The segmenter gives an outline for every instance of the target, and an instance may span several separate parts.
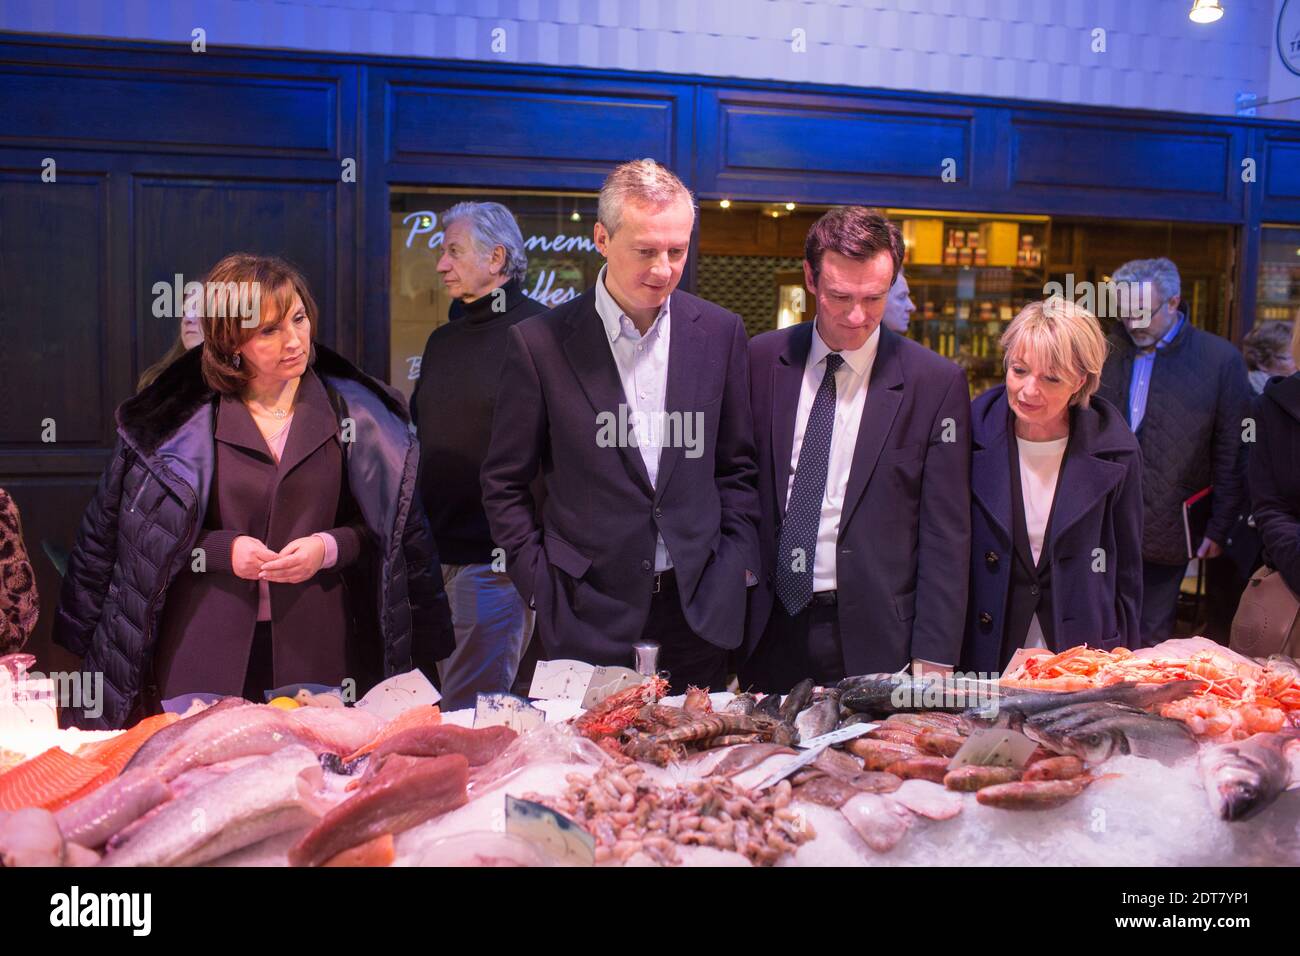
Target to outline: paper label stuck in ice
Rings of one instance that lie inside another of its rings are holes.
[[[583,708],[589,710],[607,697],[631,686],[637,686],[646,681],[646,677],[629,668],[613,666],[596,667],[582,701]]]
[[[802,749],[819,748],[836,745],[860,736],[879,726],[879,724],[863,722],[834,730],[822,735],[798,742],[796,746]]]
[[[976,730],[966,741],[949,764],[949,770],[968,765],[1022,767],[1036,748],[1036,743],[1017,731],[996,729]]]
[[[561,660],[538,661],[528,695],[531,699],[555,699],[581,701],[586,693],[596,669],[594,665],[574,660],[560,659]]]
[[[595,839],[575,822],[542,804],[505,795],[505,827],[507,833],[530,841],[558,863],[569,865],[591,866],[595,860]]]
[[[405,673],[396,675],[381,682],[356,702],[355,706],[385,720],[390,720],[412,707],[437,704],[441,698],[440,693],[418,668]]]
[[[58,729],[58,708],[54,680],[26,678],[6,684],[4,696],[0,698],[0,740],[5,733],[31,730],[54,731]],[[1,680],[8,680],[9,674],[0,667]]]
[[[505,726],[522,735],[545,724],[545,713],[534,707],[522,698],[506,693],[480,694],[477,698],[473,725],[474,729],[492,726]]]

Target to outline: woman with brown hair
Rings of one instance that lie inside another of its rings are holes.
[[[1300,470],[1296,464],[1300,459],[1300,372],[1273,379],[1255,400],[1253,415],[1258,424],[1257,440],[1249,455],[1249,481],[1254,517],[1263,545],[1267,565],[1277,570],[1290,590],[1292,599],[1300,598]],[[1293,325],[1289,351],[1295,364],[1300,365],[1300,321]],[[1282,613],[1291,613],[1291,605],[1284,609]]]
[[[1296,372],[1297,366],[1291,351],[1291,342],[1293,334],[1293,322],[1275,320],[1262,322],[1254,326],[1242,339],[1242,350],[1247,363],[1248,375],[1253,392],[1257,395],[1262,394],[1272,377],[1288,377]]]
[[[351,678],[361,693],[376,680],[420,665],[427,672],[455,646],[438,561],[415,487],[418,452],[404,399],[313,339],[318,309],[300,272],[277,258],[234,253],[218,262],[204,280],[203,348],[188,351],[117,412],[119,445],[85,517],[69,564],[56,623],[56,640],[105,675],[104,714],[95,724],[117,728],[157,707],[162,699],[193,692],[240,694],[258,700],[265,689],[296,681],[340,685]]]

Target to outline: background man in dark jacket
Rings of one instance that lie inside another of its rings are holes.
[[[1128,261],[1113,274],[1124,318],[1108,337],[1113,348],[1104,368],[1100,395],[1122,410],[1144,453],[1143,492],[1144,507],[1142,640],[1148,646],[1167,639],[1172,632],[1179,590],[1189,560],[1183,521],[1183,502],[1208,486],[1213,486],[1212,513],[1202,539],[1192,542],[1197,558],[1218,559],[1241,504],[1244,486],[1243,421],[1247,414],[1250,393],[1245,364],[1239,352],[1226,340],[1194,327],[1178,309],[1181,293],[1180,277],[1174,262],[1163,258]],[[1137,302],[1138,290],[1143,290],[1144,303]]]
[[[459,203],[442,215],[444,238],[437,271],[459,307],[457,319],[439,327],[429,336],[421,362],[421,375],[410,403],[421,446],[419,487],[437,545],[456,634],[456,651],[437,667],[447,709],[473,707],[477,693],[509,691],[532,631],[533,615],[505,573],[504,552],[496,553],[483,507],[479,472],[487,449],[509,328],[546,308],[523,294],[521,286],[528,264],[523,239],[514,215],[500,203]]]
[[[1249,470],[1255,520],[1260,532],[1269,564],[1278,570],[1293,593],[1300,594],[1300,467],[1296,467],[1300,459],[1300,375],[1294,374],[1272,380],[1255,403],[1255,414],[1258,424],[1256,443],[1251,449]],[[1300,354],[1300,331],[1293,338],[1293,351]]]
[[[757,567],[755,470],[744,329],[740,317],[676,289],[686,260],[694,219],[693,198],[677,177],[650,159],[618,166],[602,187],[593,239],[607,261],[593,289],[553,310],[510,327],[491,441],[482,472],[484,503],[494,540],[507,551],[508,571],[523,596],[535,602],[538,636],[548,657],[631,666],[635,642],[649,640],[661,644],[660,664],[680,692],[688,683],[722,689],[726,676],[726,651],[741,644],[747,574]],[[528,487],[540,472],[545,484],[545,504],[539,507]]]
[[[750,343],[751,392],[759,454],[762,575],[752,593],[742,683],[770,692],[784,691],[806,676],[827,685],[849,674],[895,671],[907,666],[949,668],[959,660],[967,598],[970,537],[970,408],[966,376],[956,365],[881,325],[887,298],[899,272],[904,247],[898,226],[864,207],[842,207],[826,213],[810,230],[805,246],[805,284],[816,296],[816,320],[760,335]]]

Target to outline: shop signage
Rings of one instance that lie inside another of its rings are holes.
[[[1293,74],[1300,76],[1300,0],[1282,0],[1277,20],[1276,31],[1277,51],[1283,65]]]
[[[558,232],[552,235],[533,234],[524,237],[524,247],[532,262],[539,254],[556,255],[598,256],[599,253],[591,237]],[[582,290],[557,279],[557,269],[543,266],[529,284],[526,280],[523,291],[526,295],[549,308],[553,308],[576,297]],[[437,213],[426,210],[409,213],[403,217],[402,224],[409,227],[405,247],[411,249],[418,238],[423,238],[427,249],[436,250],[443,244],[444,232],[438,225]]]

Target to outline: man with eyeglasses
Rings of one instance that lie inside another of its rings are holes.
[[[1209,560],[1218,559],[1244,497],[1243,419],[1248,415],[1250,392],[1244,360],[1230,342],[1194,326],[1181,310],[1181,279],[1176,265],[1167,258],[1128,261],[1113,273],[1121,320],[1110,335],[1111,352],[1103,371],[1100,394],[1123,411],[1143,450],[1143,495],[1144,503],[1142,640],[1148,647],[1172,636],[1178,596],[1189,559],[1183,515],[1183,503],[1210,485],[1213,489],[1209,521],[1199,541],[1193,541],[1194,557]]]

